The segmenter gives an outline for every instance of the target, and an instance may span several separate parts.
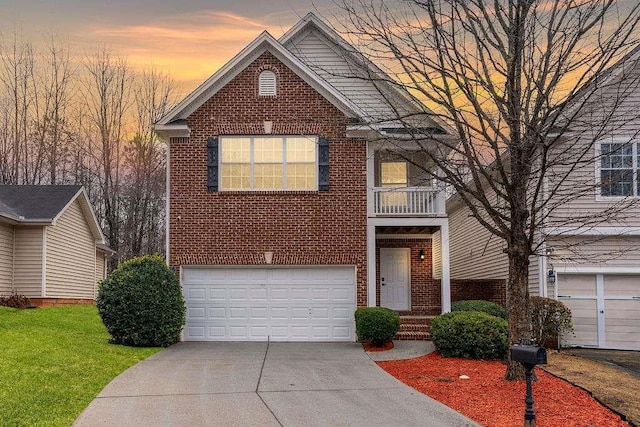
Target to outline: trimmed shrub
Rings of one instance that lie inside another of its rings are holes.
[[[443,314],[432,319],[430,332],[431,338],[439,352],[445,357],[460,357],[474,359],[501,359],[505,357],[507,350],[508,325],[506,320],[482,312],[472,311],[460,311]]]
[[[185,305],[180,286],[175,274],[158,255],[149,255],[131,259],[121,264],[100,284],[96,303],[101,318],[112,338],[111,343],[133,346],[168,346],[179,341],[181,330],[185,322]]]
[[[563,303],[554,299],[536,296],[530,297],[531,305],[531,313],[533,337],[539,345],[549,348],[557,347],[559,337],[564,334],[573,332],[572,317],[570,309]]]
[[[4,306],[12,308],[18,308],[22,309],[26,308],[30,308],[32,307],[30,299],[24,295],[13,293],[6,297],[0,297],[0,306]]]
[[[451,310],[452,312],[463,311],[472,311],[483,312],[493,316],[501,318],[507,320],[507,313],[506,309],[502,306],[498,304],[488,301],[482,300],[466,300],[464,301],[460,301],[452,302]]]
[[[382,307],[363,307],[356,310],[355,314],[356,332],[360,341],[369,342],[376,346],[380,346],[387,342],[391,341],[398,331],[400,324],[400,318],[398,313],[390,309]]]

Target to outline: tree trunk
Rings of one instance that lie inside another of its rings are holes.
[[[509,348],[514,344],[518,344],[522,337],[531,337],[530,311],[528,282],[529,252],[527,249],[527,244],[524,240],[521,242],[516,242],[508,253],[509,257],[509,276],[507,294],[508,299],[507,303],[509,328],[508,347]],[[508,350],[508,363],[505,375],[505,380],[521,380],[525,379],[525,372],[522,364],[511,360],[510,355],[510,351]]]

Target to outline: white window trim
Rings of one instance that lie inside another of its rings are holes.
[[[637,177],[640,172],[640,162],[638,162],[638,156],[640,152],[637,145],[640,145],[640,141],[632,137],[615,137],[605,140],[597,141],[595,145],[595,189],[595,200],[598,202],[615,202],[624,200],[630,198],[639,198],[638,192]],[[633,194],[629,196],[605,196],[601,195],[601,144],[617,144],[632,144],[633,150]]]
[[[319,142],[318,136],[310,135],[226,135],[219,138],[218,157],[218,185],[219,191],[226,192],[300,192],[318,191],[319,187]],[[254,188],[254,138],[282,138],[283,142],[282,179],[282,188],[258,189]],[[286,142],[287,138],[297,138],[302,137],[314,140],[315,148],[315,158],[314,162],[316,173],[315,186],[312,188],[289,188],[285,187],[286,181],[287,164],[286,153]],[[225,140],[233,139],[234,138],[246,138],[250,139],[250,188],[229,189],[222,186],[222,170],[223,166],[222,157],[222,151]]]

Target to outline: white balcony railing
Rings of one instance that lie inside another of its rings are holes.
[[[373,203],[374,215],[407,216],[424,215],[445,216],[444,203],[444,192],[432,187],[404,187],[402,188],[373,188]]]

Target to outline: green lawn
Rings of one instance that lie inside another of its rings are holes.
[[[100,391],[116,376],[134,364],[160,350],[159,348],[134,348],[109,344],[109,337],[94,306],[76,306],[21,310],[0,307],[0,426],[32,425],[69,426]]]

